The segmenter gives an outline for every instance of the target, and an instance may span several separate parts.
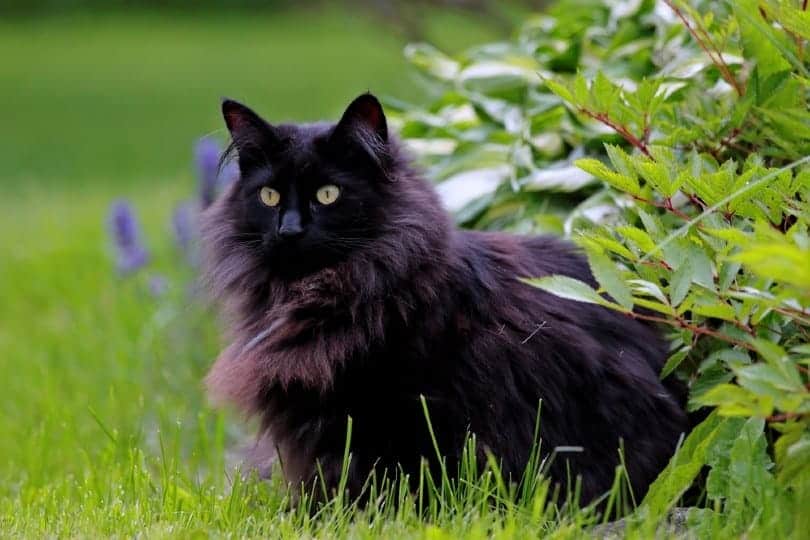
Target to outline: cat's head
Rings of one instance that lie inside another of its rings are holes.
[[[242,242],[242,248],[249,247],[264,263],[269,272],[278,276],[294,278],[333,265],[357,250],[368,246],[391,219],[387,210],[397,203],[394,185],[402,172],[393,141],[389,140],[387,124],[383,109],[378,100],[369,93],[354,99],[337,124],[272,125],[244,105],[226,99],[222,105],[223,116],[232,138],[230,150],[239,163],[240,179],[223,197],[218,211],[226,215],[232,231],[230,241]]]

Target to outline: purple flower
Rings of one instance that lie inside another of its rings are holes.
[[[218,143],[213,138],[203,137],[196,144],[194,149],[195,163],[197,170],[199,185],[201,205],[203,209],[208,207],[215,199],[219,190],[218,180],[221,149]]]
[[[191,202],[182,202],[175,207],[172,216],[172,228],[177,245],[184,253],[189,253],[197,235],[196,224],[196,210]]]
[[[133,273],[148,263],[149,256],[142,242],[138,223],[131,206],[126,200],[118,200],[112,204],[110,213],[109,222],[110,233],[116,253],[116,264],[118,271],[122,274]]]
[[[199,211],[198,207],[192,202],[187,201],[180,203],[176,206],[172,215],[172,229],[176,244],[185,255],[190,264],[196,266],[199,262],[197,241],[199,237],[198,223]]]
[[[150,276],[148,283],[148,287],[149,291],[152,296],[157,298],[162,296],[168,291],[169,285],[168,280],[163,276],[158,274],[154,274]]]

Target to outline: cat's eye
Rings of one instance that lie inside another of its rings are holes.
[[[280,201],[280,193],[274,189],[265,186],[259,191],[259,195],[261,202],[265,205],[270,207],[274,207],[278,205]]]
[[[319,203],[323,205],[328,205],[334,203],[338,198],[340,194],[340,188],[335,185],[329,184],[321,187],[316,191],[316,198]]]

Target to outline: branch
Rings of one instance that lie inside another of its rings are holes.
[[[639,196],[633,195],[632,198],[637,201],[659,208],[666,210],[676,216],[685,221],[689,221],[690,216],[673,206],[670,198],[666,198],[665,202],[661,203]],[[699,223],[698,228],[702,227]]]
[[[689,32],[712,61],[719,70],[724,80],[733,87],[739,96],[744,96],[744,90],[733,74],[723,58],[722,54],[713,42],[707,31],[700,26],[699,21],[695,23],[699,30],[695,29],[681,10],[670,0],[663,0],[675,13],[682,21]],[[703,34],[703,38],[699,35],[698,30]]]
[[[807,415],[805,413],[788,412],[772,415],[765,418],[769,422],[783,422],[788,420],[801,418]]]
[[[690,330],[695,334],[710,336],[734,345],[739,346],[751,351],[757,351],[754,347],[748,343],[736,339],[711,329],[704,327],[695,325],[684,319],[680,318],[668,318],[649,315],[633,312],[625,313],[632,318],[645,320],[653,322],[657,322]]]
[[[617,123],[610,118],[607,113],[595,112],[580,107],[577,111],[604,124],[611,128],[618,133],[629,143],[640,151],[646,156],[651,159],[653,159],[649,151],[647,144],[641,139],[632,134],[627,127]]]

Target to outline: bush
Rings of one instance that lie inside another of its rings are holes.
[[[438,183],[438,189],[460,223],[477,228],[507,228],[515,231],[566,233],[586,251],[600,290],[561,275],[534,279],[531,283],[560,296],[604,305],[633,317],[658,322],[667,329],[672,351],[661,376],[674,373],[690,382],[690,408],[711,407],[716,409],[692,435],[639,508],[640,518],[673,506],[704,465],[710,468],[701,496],[707,509],[691,511],[690,520],[698,532],[737,535],[756,526],[760,533],[781,536],[810,530],[805,510],[810,503],[810,177],[810,44],[810,12],[805,1],[779,0],[719,2],[562,0],[546,14],[530,19],[512,42],[484,45],[452,58],[425,44],[409,46],[406,55],[438,92],[427,108],[399,105],[398,123],[402,133]]]

